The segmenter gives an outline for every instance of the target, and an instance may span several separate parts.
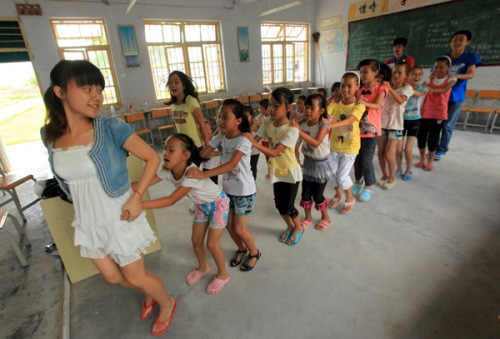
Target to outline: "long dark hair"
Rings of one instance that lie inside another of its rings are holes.
[[[201,158],[201,156],[196,145],[192,139],[187,135],[182,133],[175,133],[170,136],[167,140],[167,141],[172,138],[174,138],[182,142],[185,151],[189,151],[190,153],[190,157],[187,161],[187,165],[194,164],[197,166],[200,166],[201,162],[205,161],[206,159]]]
[[[293,92],[289,89],[285,87],[278,87],[271,92],[271,96],[280,104],[284,104],[287,109],[287,117],[288,119],[290,115],[290,111],[288,110],[288,106],[292,104],[294,101],[294,97]]]
[[[193,97],[197,100],[199,101],[197,89],[195,87],[193,81],[189,76],[182,72],[177,70],[172,72],[171,72],[168,78],[167,87],[168,89],[168,83],[170,82],[171,78],[173,75],[177,75],[180,79],[184,87],[184,95],[183,102],[184,104],[188,95],[189,95]],[[177,99],[174,95],[173,97],[172,95],[170,103],[177,104]]]
[[[324,96],[320,94],[315,93],[308,96],[305,102],[305,105],[309,106],[313,106],[313,102],[311,102],[315,99],[318,99],[319,101],[320,110],[322,107],[324,110],[322,114],[320,116],[320,120],[319,120],[321,123],[321,118],[327,119],[328,117],[328,115],[326,107],[326,100]]]
[[[241,119],[241,123],[238,126],[239,131],[243,133],[248,132],[250,132],[250,127],[248,119],[245,113],[245,110],[243,104],[242,104],[238,101],[234,99],[228,99],[224,100],[221,107],[224,106],[231,106],[232,108],[231,110],[234,115],[236,119]]]
[[[44,101],[46,108],[46,113],[44,129],[45,131],[44,142],[51,142],[63,135],[67,128],[67,121],[63,105],[61,99],[54,93],[54,86],[57,86],[66,91],[69,82],[74,80],[77,86],[98,85],[103,89],[105,88],[105,80],[100,70],[94,65],[88,61],[84,60],[62,60],[51,69],[50,77],[51,83],[44,95]]]

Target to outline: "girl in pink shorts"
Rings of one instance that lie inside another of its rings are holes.
[[[212,255],[218,270],[216,275],[206,289],[209,294],[218,294],[230,279],[229,275],[225,267],[225,255],[220,245],[220,239],[227,223],[229,208],[229,199],[222,189],[208,178],[199,180],[186,177],[186,173],[190,168],[197,167],[201,160],[198,150],[192,139],[184,134],[174,134],[168,138],[165,144],[164,159],[164,164],[150,184],[152,185],[164,180],[171,182],[177,189],[169,196],[143,202],[143,208],[148,209],[168,207],[173,205],[186,195],[196,206],[191,239],[198,262],[198,267],[188,274],[186,280],[189,285],[194,284],[210,272],[204,243],[205,235],[208,233],[206,246]]]

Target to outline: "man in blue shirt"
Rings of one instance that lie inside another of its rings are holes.
[[[477,65],[481,64],[479,57],[473,52],[465,51],[466,46],[470,43],[472,35],[471,31],[462,30],[452,34],[451,46],[452,52],[445,54],[451,57],[452,63],[449,74],[454,76],[457,80],[451,91],[448,106],[448,120],[444,121],[440,142],[435,156],[435,160],[439,160],[447,153],[454,128],[459,116],[460,111],[465,99],[465,95],[467,87],[467,81],[474,78]]]

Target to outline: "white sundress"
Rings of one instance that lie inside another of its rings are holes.
[[[109,197],[105,192],[98,178],[96,169],[88,154],[94,144],[90,144],[86,146],[75,146],[66,150],[58,149],[53,149],[53,162],[54,170],[58,176],[64,179],[68,186],[74,203],[75,217],[72,225],[75,229],[74,244],[80,247],[81,256],[89,258],[101,258],[108,255],[122,267],[140,259],[140,253],[145,253],[150,243],[155,242],[156,238],[145,217],[145,211],[133,222],[119,220],[123,206],[133,194],[131,189],[121,196],[114,198]]]

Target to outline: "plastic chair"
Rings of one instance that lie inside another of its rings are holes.
[[[217,116],[217,112],[219,107],[219,101],[215,100],[211,101],[204,102],[205,109],[208,116],[210,118],[214,120],[216,120]]]
[[[176,127],[174,122],[173,121],[172,116],[172,112],[170,108],[163,108],[159,109],[156,109],[151,112],[152,121],[155,121],[157,119],[164,119],[165,123],[166,124],[162,124],[156,125],[156,130],[157,128],[160,138],[160,142],[163,140],[162,131],[174,130],[174,132],[176,131]]]
[[[484,127],[484,132],[487,132],[490,119],[494,113],[498,109],[495,107],[487,107],[473,106],[469,106],[467,112],[466,116],[462,130],[466,129],[468,119],[471,112],[478,113],[484,113],[488,114],[488,116],[485,124],[469,124],[469,126]],[[492,99],[496,100],[500,99],[500,90],[482,90],[477,93],[477,98],[486,99]]]
[[[0,213],[0,234],[6,235],[11,245],[14,250],[16,255],[21,263],[23,269],[30,267],[26,259],[21,250],[22,244],[24,242],[27,249],[31,248],[31,243],[25,234],[18,220],[12,215],[7,212],[9,211],[2,210]],[[20,239],[19,244],[15,239],[13,235],[4,228],[7,217],[11,220],[20,235]]]
[[[143,112],[137,112],[139,113],[135,113],[128,115],[125,116],[126,120],[126,122],[133,125],[135,130],[135,133],[140,136],[145,135],[149,135],[150,144],[154,147],[154,141],[151,129],[147,127],[144,114]]]
[[[462,126],[463,124],[462,130],[465,130],[465,126],[466,118],[468,117],[469,111],[468,113],[470,106],[468,104],[462,105],[460,113],[464,111],[466,116],[462,122],[458,122],[457,120],[456,126],[461,124]],[[470,99],[475,98],[476,92],[475,90],[466,90],[465,96],[466,100],[466,101],[471,101],[467,99]]]
[[[21,217],[23,222],[27,221],[23,211],[37,203],[41,198],[37,198],[27,204],[23,206],[20,201],[17,193],[16,188],[27,181],[31,180],[36,184],[36,180],[33,175],[19,175],[7,173],[6,169],[4,166],[3,162],[0,162],[0,191],[10,196],[10,199],[4,201],[0,203],[0,207],[13,201]]]
[[[249,97],[247,96],[243,96],[236,98],[236,100],[243,104],[248,104],[249,102]]]
[[[498,110],[497,111],[492,114],[494,114],[490,129],[489,133],[492,134],[494,129],[500,129],[500,127],[495,127],[495,123],[497,118],[500,113],[500,109]]]

